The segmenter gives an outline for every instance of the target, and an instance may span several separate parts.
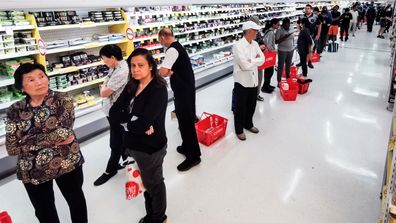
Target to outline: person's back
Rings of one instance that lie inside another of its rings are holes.
[[[368,19],[375,19],[376,15],[376,11],[374,7],[372,6],[370,6],[367,10],[366,15]]]

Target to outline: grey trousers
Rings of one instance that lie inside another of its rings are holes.
[[[166,202],[166,189],[164,181],[163,172],[163,161],[166,154],[166,150],[167,146],[158,151],[152,154],[142,152],[128,149],[128,153],[133,157],[137,164],[140,170],[143,184],[146,190],[144,194],[145,200],[145,205],[147,214],[145,218],[147,218],[153,223],[162,223],[167,217],[165,214],[167,205]]]
[[[263,82],[264,70],[258,70],[258,80],[257,95],[261,94],[260,93],[261,87]]]
[[[290,69],[292,62],[294,51],[294,50],[289,52],[285,51],[278,51],[278,62],[277,79],[278,83],[281,81],[282,73],[284,66],[285,66],[286,75],[286,79],[290,77]],[[286,64],[286,67],[285,65]]]

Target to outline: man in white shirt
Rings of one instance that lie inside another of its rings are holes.
[[[244,133],[243,129],[246,129],[251,132],[256,134],[260,131],[253,125],[253,116],[255,111],[258,85],[258,66],[264,63],[264,55],[255,39],[256,39],[257,32],[262,28],[252,21],[249,21],[244,23],[242,28],[245,36],[234,44],[233,48],[234,60],[234,66],[233,75],[235,83],[234,84],[234,94],[235,100],[234,117],[235,133],[240,140],[246,140],[246,136]]]
[[[352,14],[351,26],[350,30],[351,29],[352,36],[355,37],[355,33],[358,27],[358,22],[359,14],[357,9],[357,5],[354,5],[352,8],[351,14]]]

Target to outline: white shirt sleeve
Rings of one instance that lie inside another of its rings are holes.
[[[176,49],[172,47],[173,48],[170,48],[166,51],[164,60],[161,66],[161,67],[169,69],[171,69],[173,65],[176,61],[179,55],[178,51]]]

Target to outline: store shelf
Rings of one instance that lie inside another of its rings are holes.
[[[244,23],[236,23],[238,24],[221,25],[213,27],[200,29],[196,29],[183,32],[179,33],[174,33],[175,36],[187,34],[192,33],[208,31],[218,29],[225,29],[237,26],[240,26]]]
[[[60,30],[66,29],[85,28],[89,28],[103,26],[108,26],[115,25],[126,24],[126,22],[124,21],[112,21],[112,22],[94,23],[95,22],[85,23],[76,24],[66,25],[49,26],[43,27],[39,27],[37,28],[39,31],[43,31]]]
[[[260,15],[269,14],[276,13],[289,12],[293,12],[296,10],[279,10],[277,11],[273,11],[259,12],[253,13],[250,15]]]
[[[209,9],[199,10],[181,11],[159,11],[153,12],[135,13],[128,13],[128,16],[132,17],[147,16],[158,16],[162,15],[179,14],[186,14],[205,13],[215,12],[226,11],[231,11],[246,10],[250,10],[253,8],[247,7],[242,7],[238,8],[223,8]]]
[[[110,44],[114,44],[125,43],[129,41],[126,39],[121,39],[123,40],[109,41],[101,42],[97,42],[97,41],[81,45],[75,46],[58,48],[47,50],[46,54],[53,54],[57,53],[66,52],[77,50],[87,49],[96,48]]]
[[[154,55],[153,56],[154,59],[165,57],[165,55],[166,54],[163,53]]]
[[[17,100],[13,100],[9,102],[1,103],[0,104],[0,110],[3,110],[8,108],[13,104],[16,102],[22,100],[20,99],[15,99]]]
[[[233,56],[229,56],[218,60],[213,60],[208,62],[201,66],[194,68],[194,72],[197,73],[201,72],[207,69],[209,69],[213,67],[215,67],[222,64],[229,62],[233,60]]]
[[[73,66],[65,68],[57,69],[53,70],[55,71],[50,72],[46,75],[51,76],[52,76],[60,74],[70,73],[71,72],[75,72],[82,69],[93,67],[94,67],[105,64],[101,61],[99,62],[97,62],[85,65],[79,66]],[[1,81],[0,83],[1,85]]]
[[[4,87],[6,86],[13,85],[14,83],[14,78],[5,77],[1,77],[0,80],[0,87]]]
[[[221,38],[224,37],[235,35],[242,33],[242,31],[238,31],[236,32],[228,33],[212,37],[210,37],[202,39],[192,41],[182,42],[180,43],[183,45],[191,45],[196,43],[208,41]]]
[[[63,92],[67,92],[82,88],[97,84],[102,83],[104,80],[104,78],[102,78],[92,81],[81,84],[71,86],[67,88],[63,89],[58,89],[55,91]]]
[[[32,51],[28,52],[20,53],[6,54],[0,55],[0,60],[11,59],[21,57],[29,56],[38,54],[38,51]]]
[[[203,54],[211,52],[222,49],[229,47],[232,47],[234,45],[234,41],[233,43],[229,43],[222,46],[218,46],[218,47],[211,48],[204,50],[199,51],[195,53],[189,54],[190,57],[197,56],[195,55]]]
[[[77,118],[98,110],[102,109],[102,99],[98,99],[97,101],[96,99],[96,104],[91,106],[85,107],[79,107],[75,108],[75,117]]]
[[[26,26],[0,26],[0,31],[5,31],[9,30],[16,31],[25,30],[29,30],[34,29],[34,26],[32,25],[28,25]]]
[[[153,46],[149,47],[137,47],[140,48],[144,48],[148,50],[152,50],[159,49],[163,48],[163,46],[158,44],[158,45]]]

